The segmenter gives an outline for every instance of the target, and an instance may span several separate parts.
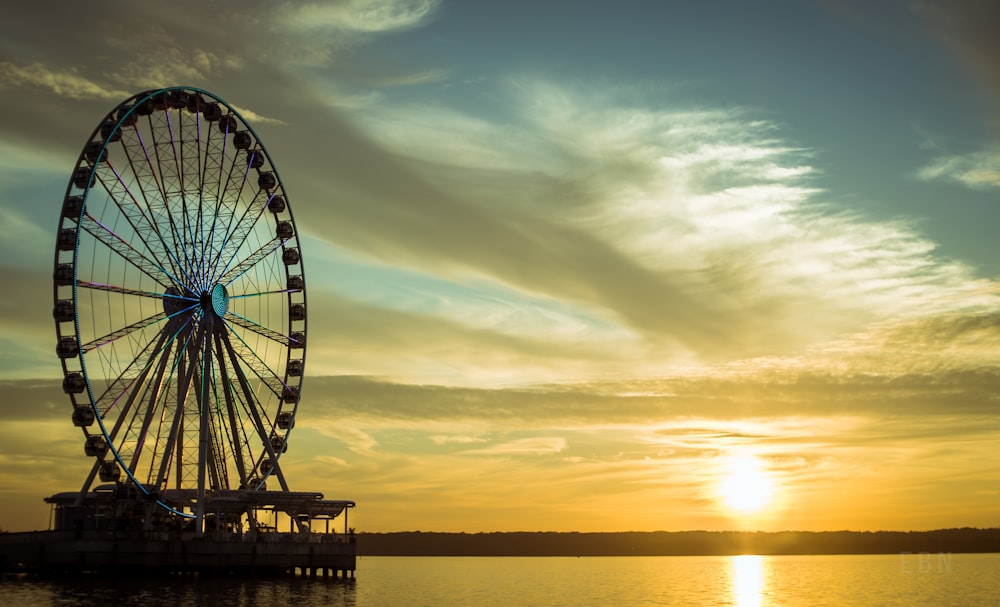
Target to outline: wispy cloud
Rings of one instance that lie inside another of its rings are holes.
[[[280,119],[267,117],[247,108],[235,105],[233,106],[241,116],[252,124],[266,124],[271,125],[284,126],[288,124],[286,121]]]
[[[332,291],[320,284],[314,292],[339,311],[392,320],[395,333],[368,324],[381,340],[355,339],[371,357],[357,357],[335,341],[311,360],[325,368],[361,373],[386,372],[376,361],[401,340],[414,347],[389,373],[405,375],[405,367],[436,378],[515,377],[533,368],[541,371],[525,381],[580,377],[596,369],[642,376],[664,366],[764,356],[791,356],[866,328],[870,323],[946,310],[953,295],[973,288],[970,269],[936,258],[933,244],[904,222],[874,222],[831,210],[813,179],[819,174],[811,151],[785,137],[780,125],[759,119],[746,109],[674,106],[666,96],[607,83],[597,89],[537,75],[514,77],[490,92],[506,109],[504,115],[470,114],[442,105],[404,103],[383,90],[379,102],[354,108],[349,115],[331,108],[321,81],[313,85],[277,71],[280,55],[274,32],[255,40],[260,51],[249,55],[242,32],[251,25],[235,18],[232,36],[224,36],[210,53],[194,52],[192,62],[164,61],[164,65],[196,70],[194,81],[253,69],[265,80],[280,77],[283,107],[265,95],[247,117],[266,126],[281,119],[283,132],[268,133],[268,142],[293,190],[296,214],[309,236],[328,241],[363,259],[407,269],[416,277],[431,277],[460,295],[399,298],[391,304]],[[297,5],[287,14],[330,27],[350,27],[351,19],[369,19],[366,31],[385,32],[422,23],[438,9],[435,2],[386,2]],[[193,25],[159,33],[157,49],[196,49],[199,31]],[[370,78],[413,83],[441,77],[441,72],[423,67],[410,72],[390,70]],[[87,71],[88,82],[115,81],[123,71]],[[152,58],[139,48],[131,60],[138,74]],[[127,51],[138,43],[118,36],[109,45]],[[299,153],[291,167],[281,163],[280,149]],[[301,35],[322,44],[323,36],[304,31]],[[337,69],[332,55],[324,65]]]
[[[385,32],[411,28],[422,24],[438,7],[440,0],[345,0],[331,3],[309,3],[291,7],[282,12],[283,21],[289,26],[298,30],[310,30],[327,28],[360,32]]]
[[[788,354],[862,329],[870,323],[943,311],[952,306],[957,294],[978,289],[970,268],[935,257],[934,244],[905,222],[874,222],[846,213],[833,213],[824,202],[825,193],[812,184],[811,153],[781,139],[779,126],[754,119],[743,110],[653,108],[629,91],[581,94],[572,86],[522,79],[503,93],[515,120],[496,122],[449,109],[382,103],[360,114],[360,126],[395,157],[368,148],[369,161],[381,166],[379,182],[355,170],[342,176],[367,194],[338,209],[336,222],[317,217],[316,233],[364,255],[368,250],[382,261],[462,285],[487,284],[519,306],[526,296],[554,301],[584,317],[619,328],[620,345],[648,360],[681,362],[686,359]]]
[[[384,82],[375,86],[418,84],[440,79],[440,70],[379,69],[373,65],[366,71],[338,64],[340,56],[370,38],[419,26],[433,16],[440,0],[339,0],[332,2],[292,2],[278,4],[253,0],[243,3],[239,12],[226,5],[207,5],[191,0],[179,0],[168,7],[153,4],[136,6],[112,3],[98,16],[93,12],[70,6],[60,7],[60,24],[51,24],[45,34],[66,44],[38,44],[34,23],[51,20],[44,7],[27,7],[6,21],[3,34],[15,45],[22,40],[17,57],[0,62],[0,86],[16,88],[34,87],[71,99],[122,99],[137,90],[181,84],[194,85],[219,84],[248,71],[256,74],[263,86],[280,87],[290,68],[337,68],[359,82]],[[199,20],[177,18],[191,12],[201,15]],[[81,31],[101,31],[101,36],[82,36]]]
[[[487,439],[481,436],[457,435],[433,435],[430,438],[433,443],[437,445],[456,444],[470,444],[486,442]]]
[[[73,70],[61,70],[38,63],[19,65],[5,61],[0,63],[0,86],[7,88],[16,88],[26,86],[42,88],[52,93],[74,99],[122,99],[130,95],[122,90],[108,87],[93,81]]]
[[[416,529],[451,530],[514,528],[572,530],[583,520],[600,529],[730,528],[737,523],[715,504],[719,473],[730,455],[749,453],[760,459],[776,484],[777,507],[754,523],[766,528],[822,529],[832,517],[853,528],[884,527],[895,509],[930,501],[943,482],[960,501],[946,513],[925,513],[911,525],[940,526],[957,517],[987,525],[993,498],[978,491],[1000,474],[992,460],[996,392],[1000,375],[994,370],[916,375],[883,374],[871,369],[841,375],[825,372],[752,373],[595,384],[538,386],[530,389],[484,389],[407,385],[360,378],[307,378],[308,402],[304,402],[290,444],[286,473],[294,485],[365,503],[356,520],[369,529],[399,529],[402,521]],[[17,436],[51,436],[46,454],[12,435],[9,452],[38,453],[37,462],[4,468],[19,475],[36,465],[41,475],[64,470],[45,487],[77,485],[86,463],[69,419],[69,406],[57,382],[6,381],[0,413],[24,430]],[[686,515],[664,520],[663,503]],[[446,504],[451,508],[413,508],[413,503]],[[498,503],[519,516],[499,516]],[[626,520],[619,514],[624,499],[630,504]]]
[[[955,182],[973,189],[984,190],[996,188],[1000,188],[1000,146],[964,154],[943,156],[937,158],[917,173],[918,177],[924,180],[943,180]]]
[[[565,449],[567,445],[566,439],[562,437],[543,437],[527,437],[479,448],[465,450],[462,454],[471,455],[506,456],[529,455],[539,455],[559,453]]]

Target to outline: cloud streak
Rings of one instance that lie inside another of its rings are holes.
[[[328,28],[342,31],[372,33],[409,29],[422,24],[439,6],[439,0],[348,0],[334,3],[304,3],[282,13],[283,21],[292,29],[303,31]]]
[[[118,100],[128,97],[129,93],[116,89],[108,89],[80,75],[74,71],[59,71],[37,63],[21,66],[8,62],[0,62],[0,86],[16,88],[26,86],[40,87],[54,94],[72,99],[111,99]]]
[[[372,148],[369,160],[393,176],[388,185],[358,184],[367,195],[317,223],[326,238],[364,254],[463,284],[482,278],[512,291],[563,302],[587,315],[615,323],[663,355],[738,356],[784,353],[878,321],[947,309],[956,294],[977,289],[970,269],[934,257],[934,245],[905,223],[872,222],[844,213],[829,213],[822,192],[808,183],[815,169],[807,164],[809,154],[777,139],[776,126],[748,119],[741,112],[652,110],[620,99],[574,94],[573,89],[520,80],[521,93],[508,98],[521,120],[494,125],[454,112],[382,104],[362,116],[361,127],[385,147],[405,156],[401,161]]]
[[[1000,188],[1000,147],[995,147],[965,154],[942,156],[935,159],[927,166],[921,169],[917,174],[919,178],[927,181],[938,180],[951,181],[972,189],[985,190]]]

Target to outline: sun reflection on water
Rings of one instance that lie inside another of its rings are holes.
[[[764,584],[763,557],[756,555],[741,555],[731,557],[733,603],[734,607],[761,607],[763,600]]]

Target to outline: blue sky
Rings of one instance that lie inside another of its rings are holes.
[[[1,299],[0,376],[9,390],[10,432],[50,438],[44,447],[16,439],[0,461],[46,482],[41,486],[8,475],[4,495],[18,527],[36,524],[41,496],[77,484],[87,468],[60,389],[50,312],[53,234],[69,173],[83,144],[106,111],[141,89],[180,84],[208,89],[238,107],[265,143],[284,180],[303,242],[310,304],[309,366],[288,469],[296,484],[359,501],[358,528],[373,530],[912,528],[996,524],[997,467],[990,463],[997,436],[998,190],[1000,186],[1000,49],[994,38],[998,10],[984,1],[909,1],[499,2],[432,0],[344,0],[327,2],[127,4],[109,0],[77,6],[18,5],[0,27],[0,271],[9,288]],[[753,516],[736,516],[717,500],[719,480],[733,457],[756,458],[775,486],[773,504]]]
[[[919,12],[903,3],[829,4],[790,1],[757,3],[705,2],[662,3],[622,2],[612,12],[604,3],[558,2],[495,5],[468,3],[441,6],[425,26],[388,39],[384,56],[445,70],[447,78],[392,95],[403,99],[431,94],[452,108],[505,120],[508,109],[495,90],[507,78],[526,73],[542,74],[586,87],[633,89],[644,105],[718,106],[748,109],[754,118],[775,122],[781,136],[816,155],[822,170],[816,181],[831,190],[829,202],[879,220],[907,217],[921,222],[920,228],[933,236],[946,255],[969,258],[995,274],[994,254],[981,244],[989,238],[983,223],[974,219],[993,205],[988,193],[932,187],[914,176],[938,156],[979,149],[993,142],[995,134],[983,128],[995,120],[995,101],[967,66],[948,50]],[[955,213],[954,203],[970,205],[969,213]]]

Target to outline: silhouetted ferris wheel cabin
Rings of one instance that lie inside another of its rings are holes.
[[[257,134],[232,106],[209,92],[193,88],[173,87],[141,93],[123,101],[101,120],[83,147],[67,187],[57,233],[54,267],[54,315],[57,337],[56,352],[63,368],[63,389],[72,404],[71,421],[82,430],[81,452],[94,461],[80,494],[85,495],[97,481],[167,517],[178,515],[198,520],[199,529],[206,514],[206,500],[233,493],[265,492],[269,482],[289,491],[279,463],[294,425],[305,364],[307,325],[305,280],[298,233],[282,181],[271,158]]]

